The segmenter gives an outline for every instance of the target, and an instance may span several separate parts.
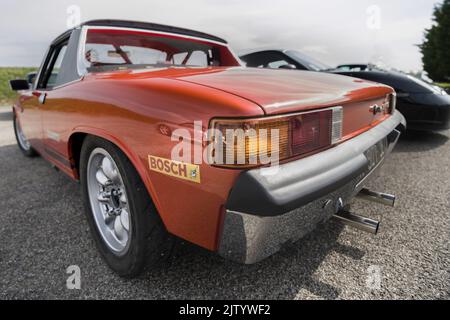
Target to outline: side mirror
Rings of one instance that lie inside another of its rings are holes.
[[[35,72],[30,72],[32,73],[28,73],[26,77],[27,77],[27,82],[28,82],[30,87],[32,87],[33,84],[37,75],[37,73]]]
[[[286,65],[282,65],[277,68],[281,69],[297,69],[295,65],[291,64],[284,64]]]
[[[10,80],[10,86],[12,90],[16,91],[23,90],[27,90],[29,89],[29,85],[27,80],[23,79],[17,79],[15,80]]]

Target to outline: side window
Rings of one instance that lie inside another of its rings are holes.
[[[181,65],[184,61],[188,54],[188,52],[182,52],[174,54],[173,53],[172,60],[173,58],[173,63],[177,65]]]
[[[186,63],[186,65],[193,66],[199,66],[204,67],[208,66],[208,57],[206,53],[202,51],[196,50],[191,53],[191,55]]]
[[[39,87],[49,89],[53,88],[57,82],[58,75],[67,49],[67,43],[65,43],[57,47],[52,51],[51,56],[45,68],[45,71]]]
[[[214,56],[211,50],[208,51],[208,54],[203,51],[196,50],[190,53],[186,52],[180,52],[172,55],[172,63],[178,65],[182,65],[206,67],[209,65],[220,65],[220,61],[212,59],[213,55]],[[208,56],[209,53],[209,58]]]
[[[260,68],[265,67],[276,69],[284,65],[293,64],[285,55],[278,52],[268,51],[270,52],[265,52],[255,53],[245,56],[244,59],[247,63],[247,66],[252,67],[256,67]]]
[[[114,46],[110,44],[97,44],[87,43],[85,49],[85,58],[91,68],[92,67],[106,65],[135,64],[151,64],[166,63],[167,57],[167,53],[163,51],[151,48],[135,46],[129,46],[125,45],[121,46]]]
[[[279,61],[275,61],[268,63],[268,67],[271,68],[275,68],[273,69],[279,68],[284,65],[288,65],[289,63],[287,61],[283,60],[277,60]]]

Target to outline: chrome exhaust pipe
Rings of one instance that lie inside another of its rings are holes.
[[[366,188],[363,188],[357,195],[358,198],[369,201],[383,204],[384,205],[394,207],[396,196],[394,195],[378,192],[373,191]]]
[[[340,210],[340,211],[333,215],[334,218],[348,225],[356,228],[373,234],[377,234],[380,225],[379,221],[358,215],[352,213],[344,210]]]

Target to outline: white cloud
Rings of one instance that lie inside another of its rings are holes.
[[[431,25],[431,12],[436,1],[432,0],[338,0],[324,1],[288,0],[270,1],[252,0],[242,1],[232,0],[152,1],[130,0],[125,1],[87,0],[38,1],[2,0],[0,7],[0,65],[38,65],[49,42],[66,29],[67,9],[70,5],[76,4],[80,7],[82,20],[105,18],[140,20],[173,25],[196,29],[221,36],[228,40],[236,51],[265,46],[302,49],[308,54],[331,65],[352,62],[367,62],[374,59],[382,59],[385,64],[404,70],[416,70],[422,67],[420,53],[416,45],[421,43],[424,29]],[[367,8],[373,5],[380,7],[380,29],[368,29],[367,24]]]

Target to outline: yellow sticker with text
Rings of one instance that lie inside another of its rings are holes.
[[[148,155],[149,166],[150,170],[154,171],[171,176],[190,181],[197,183],[200,183],[200,169],[199,165],[192,164],[168,159],[154,156]]]

